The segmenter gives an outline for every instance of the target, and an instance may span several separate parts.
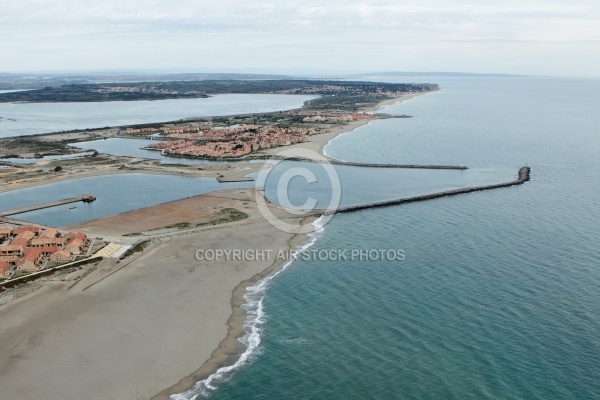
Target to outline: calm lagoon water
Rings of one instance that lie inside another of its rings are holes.
[[[84,149],[95,150],[100,153],[104,153],[119,156],[136,157],[161,160],[162,163],[183,164],[189,165],[200,164],[208,164],[213,163],[213,161],[197,159],[190,159],[184,158],[163,156],[160,151],[143,150],[143,148],[154,142],[148,139],[135,139],[113,138],[107,139],[74,143],[72,146]]]
[[[170,121],[192,117],[213,116],[276,111],[298,108],[306,101],[316,96],[261,94],[224,94],[202,99],[178,99],[172,100],[71,103],[0,103],[0,138],[78,129],[95,128],[162,121]]]
[[[248,186],[248,182],[236,183],[219,183],[213,178],[195,178],[164,175],[153,175],[133,173],[108,176],[99,176],[66,181],[9,192],[0,193],[0,210],[6,210],[92,193],[98,199],[91,203],[76,203],[14,215],[14,218],[52,226],[63,226],[145,207],[195,195],[222,189]],[[76,209],[69,209],[75,205]]]
[[[193,178],[176,176],[134,173],[84,178],[38,186],[10,192],[0,193],[0,211],[91,193],[98,198],[94,203],[78,204],[75,210],[72,204],[15,215],[15,218],[53,226],[62,226],[161,203],[189,196],[232,187],[254,187],[255,182],[219,183],[213,178]],[[454,188],[513,180],[517,171],[503,169],[495,170],[444,171],[388,169],[368,169],[344,166],[335,166],[342,185],[342,206],[423,194]],[[317,199],[317,208],[326,208],[330,200],[330,183],[323,168],[317,164],[294,162],[281,162],[273,169],[265,184],[266,196],[279,205],[284,198],[278,196],[278,184],[282,173],[291,168],[304,168],[313,172],[319,181],[310,185],[304,179],[293,179],[286,192],[293,205],[300,206],[309,198]]]

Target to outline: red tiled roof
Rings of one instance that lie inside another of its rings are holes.
[[[17,238],[12,241],[10,245],[13,246],[18,246],[22,247],[26,246],[29,242],[29,240],[24,238]]]
[[[29,231],[35,233],[39,233],[40,231],[40,227],[38,226],[24,226],[22,227],[13,229],[11,234],[16,236],[24,232]]]
[[[68,242],[66,247],[70,247],[74,246],[78,247],[82,247],[84,243],[83,240],[75,238],[73,238]]]
[[[53,253],[50,257],[51,260],[57,260],[68,259],[72,257],[72,254],[69,252],[64,250],[60,250],[55,253]]]
[[[29,240],[35,237],[35,233],[34,233],[30,231],[25,231],[17,235],[16,239],[25,239]]]
[[[81,232],[70,232],[64,236],[71,237],[84,241],[87,237],[87,235]]]
[[[37,261],[37,260],[42,252],[40,248],[27,248],[23,257],[22,256],[22,260],[32,261],[33,262]]]
[[[60,250],[58,246],[46,246],[39,248],[39,249],[42,254],[50,254],[55,253]]]
[[[58,232],[57,229],[51,228],[49,228],[45,230],[40,234],[41,239],[42,238],[55,238]]]
[[[2,275],[8,270],[9,266],[8,262],[0,260],[0,275]]]

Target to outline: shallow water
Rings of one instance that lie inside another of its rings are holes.
[[[98,199],[91,203],[76,203],[13,215],[12,218],[53,226],[63,226],[137,209],[195,195],[222,189],[248,186],[248,182],[236,183],[219,183],[213,178],[195,178],[166,175],[153,175],[137,173],[104,176],[98,176],[65,181],[8,192],[0,193],[0,210],[8,210],[76,196],[80,196],[91,193]]]

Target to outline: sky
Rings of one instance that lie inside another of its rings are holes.
[[[392,1],[238,0],[207,1],[203,0],[0,0],[0,72],[65,71],[121,71],[299,73],[351,73],[385,71],[439,71],[566,76],[600,76],[600,1],[596,0],[398,0]]]

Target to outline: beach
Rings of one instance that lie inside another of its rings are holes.
[[[249,216],[245,219],[213,227],[163,232],[160,244],[114,273],[115,264],[100,264],[97,270],[76,283],[57,281],[48,282],[38,291],[0,307],[0,351],[4,356],[0,362],[0,385],[3,397],[25,399],[167,399],[169,395],[190,389],[196,382],[209,376],[220,367],[233,364],[244,349],[237,339],[244,333],[245,312],[241,307],[246,288],[281,266],[285,260],[275,258],[275,254],[295,248],[308,240],[307,235],[295,235],[278,230],[266,221],[257,209],[254,189],[240,189],[216,192],[222,197],[215,204],[215,194],[179,200],[181,208],[213,207],[213,213],[224,207],[239,209]],[[141,231],[149,235],[171,224],[186,221],[185,216],[172,214],[173,202],[69,227],[92,234],[98,233],[116,236]],[[197,250],[269,251],[272,256],[259,260],[197,260]],[[306,149],[321,153],[328,142],[337,136],[367,123],[363,120],[333,128],[330,133],[313,136],[309,142],[286,147]],[[101,171],[78,171],[58,179],[72,179],[93,174],[120,173],[108,167]],[[249,173],[240,165],[226,166],[232,176]],[[414,97],[410,94],[378,105],[372,112],[386,105]],[[144,173],[181,173],[175,170],[147,168]],[[37,181],[13,185],[9,190],[48,182]],[[287,219],[289,223],[308,224],[311,220]],[[270,205],[276,215],[283,216],[285,211]],[[264,153],[275,154],[283,148],[274,148]],[[220,169],[202,172],[215,175]],[[196,216],[199,221],[208,216],[200,214]],[[141,219],[145,224],[132,226]],[[162,215],[166,218],[151,218]]]
[[[258,154],[263,154],[272,155],[276,154],[282,150],[309,150],[324,155],[324,149],[330,141],[345,133],[353,131],[362,126],[369,124],[372,120],[366,119],[352,121],[344,125],[340,125],[330,128],[328,133],[311,136],[308,142],[296,144],[288,146],[260,151]],[[400,96],[380,102],[376,106],[366,108],[361,111],[368,113],[375,113],[383,111],[387,107],[415,98],[426,93],[407,93]]]
[[[72,287],[72,282],[52,282],[36,292],[0,308],[0,351],[4,356],[0,362],[0,385],[5,398],[85,399],[150,399],[161,391],[165,394],[154,398],[168,398],[167,394],[188,388],[199,378],[205,377],[241,350],[236,339],[241,335],[244,318],[240,307],[246,287],[274,269],[282,261],[275,259],[275,253],[295,246],[306,239],[279,231],[258,216],[250,191],[220,192],[225,197],[230,195],[249,205],[249,217],[241,224],[220,227],[200,234],[176,236],[113,274],[99,279],[98,273],[89,274]],[[196,260],[196,251],[235,249],[251,252],[259,249],[269,251],[272,256],[257,260]],[[180,201],[201,205],[204,200],[200,197]],[[160,205],[153,208],[156,215],[164,212]]]

